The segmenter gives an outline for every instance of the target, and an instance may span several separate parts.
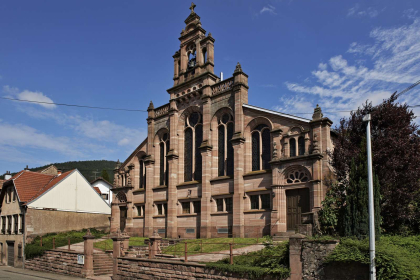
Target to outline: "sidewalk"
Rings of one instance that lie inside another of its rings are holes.
[[[6,266],[0,266],[0,279],[33,280],[38,280],[42,279],[51,280],[81,280],[86,278],[81,278],[50,273],[48,273],[35,271],[24,269],[17,268]],[[108,278],[103,278],[101,279],[97,279],[100,280],[105,280]]]
[[[204,254],[188,256],[188,261],[203,262],[214,262],[225,258],[229,258],[230,250],[224,250],[226,251],[213,252],[215,253],[208,254]],[[262,250],[264,247],[264,245],[253,245],[249,246],[236,249],[233,249],[233,254],[245,254],[251,252]]]

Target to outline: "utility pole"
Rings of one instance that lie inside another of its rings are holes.
[[[94,178],[95,176],[94,180],[96,180],[97,176],[96,175],[97,173],[101,173],[100,172],[96,170],[97,171],[92,171],[93,174],[94,172]]]
[[[363,117],[363,122],[367,122],[366,134],[367,144],[368,168],[368,188],[369,210],[369,241],[370,263],[370,280],[376,280],[375,252],[375,229],[374,212],[373,181],[372,164],[371,141],[371,116],[372,115],[368,114]]]

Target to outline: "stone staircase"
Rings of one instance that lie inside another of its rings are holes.
[[[280,232],[276,234],[276,235],[272,237],[273,239],[273,241],[288,241],[290,236],[296,233],[294,232],[296,231],[290,231],[286,232]]]
[[[101,275],[112,274],[113,272],[113,261],[111,255],[107,254],[103,252],[94,252],[93,259],[93,263],[94,275],[96,276]]]

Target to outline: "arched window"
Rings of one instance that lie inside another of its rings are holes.
[[[160,139],[159,147],[160,151],[160,185],[164,185],[168,186],[168,161],[166,156],[169,151],[169,138],[168,133],[164,133]]]
[[[302,183],[310,181],[309,180],[310,176],[306,171],[302,170],[293,170],[287,174],[286,180],[288,184],[298,183]]]
[[[207,61],[207,50],[208,49],[204,48],[202,50],[203,59],[203,63],[206,63]]]
[[[202,115],[197,112],[193,112],[186,118],[185,122],[185,126],[184,157],[184,181],[186,182],[194,180],[201,180],[202,174],[202,162],[201,153],[199,148],[202,143],[203,139],[203,134]]]
[[[233,147],[231,141],[234,131],[234,125],[232,116],[228,114],[224,114],[219,120],[218,133],[218,176],[229,176],[233,175]]]
[[[271,168],[269,163],[271,158],[271,148],[270,141],[271,143],[270,131],[267,125],[261,124],[254,128],[251,134],[252,136],[252,171],[261,170],[266,170]]]
[[[289,142],[290,144],[290,157],[292,157],[296,156],[296,140],[293,138],[291,138]]]
[[[305,141],[303,136],[300,136],[298,139],[298,152],[299,156],[304,155],[305,153]]]
[[[145,157],[142,157],[139,161],[140,166],[139,169],[139,189],[146,188],[146,170],[144,162]]]

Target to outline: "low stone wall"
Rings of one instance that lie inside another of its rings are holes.
[[[118,264],[117,277],[113,276],[113,280],[123,280],[146,279],[155,279],[159,280],[176,279],[185,279],[192,280],[199,279],[240,280],[247,280],[247,278],[242,278],[232,273],[218,271],[214,269],[208,268],[204,264],[192,263],[186,263],[178,261],[164,260],[153,259],[153,260],[133,258],[118,258]],[[271,278],[259,278],[262,280],[271,280]]]
[[[338,240],[319,241],[321,240],[303,240],[302,243],[301,255],[302,261],[302,273],[303,279],[311,280],[320,279],[325,275],[323,262],[328,254],[331,253],[338,244]]]
[[[77,255],[81,253],[71,252],[63,250],[49,250],[45,251],[44,255],[25,261],[25,268],[36,271],[49,272],[60,274],[71,275],[73,276],[84,277],[82,270],[85,266],[81,264],[77,264]]]

